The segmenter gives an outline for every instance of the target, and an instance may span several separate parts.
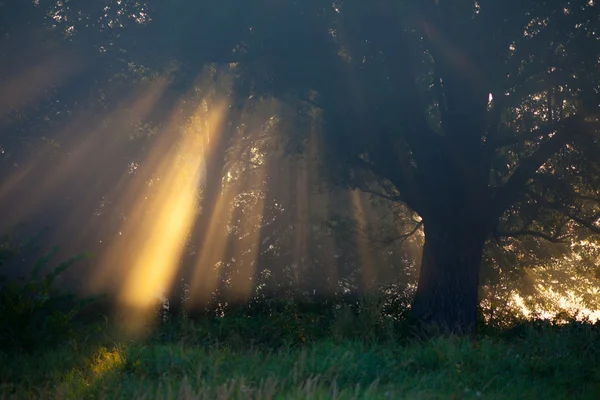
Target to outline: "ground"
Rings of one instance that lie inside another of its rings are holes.
[[[159,399],[518,399],[600,399],[600,325],[569,324],[562,326],[532,324],[500,335],[481,335],[477,338],[440,337],[424,341],[391,334],[386,338],[363,337],[333,328],[319,338],[306,331],[282,331],[281,340],[262,339],[259,330],[238,319],[227,323],[213,321],[202,323],[166,323],[148,330],[145,336],[134,339],[125,336],[107,322],[90,325],[86,333],[77,335],[61,345],[39,349],[29,353],[17,350],[0,352],[0,398],[87,399],[105,398],[110,399],[154,398]],[[300,332],[298,341],[292,338]]]

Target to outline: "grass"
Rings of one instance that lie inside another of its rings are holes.
[[[33,353],[0,353],[0,399],[134,399],[430,399],[600,399],[600,326],[573,323],[562,326],[549,324],[524,326],[511,340],[496,334],[476,338],[443,337],[422,341],[390,336],[382,340],[357,339],[360,335],[328,333],[307,341],[279,340],[272,348],[259,344],[251,329],[260,322],[230,321],[223,335],[225,317],[218,322],[191,323],[170,322],[156,328],[151,335],[136,340],[126,339],[108,324],[98,325],[61,346],[39,350]],[[210,327],[221,333],[219,338],[210,335]],[[244,331],[250,332],[244,341]],[[276,330],[266,330],[270,336]]]
[[[164,320],[151,321],[143,327],[143,335],[134,339],[120,330],[117,321],[101,318],[112,302],[105,298],[79,299],[52,288],[53,278],[77,261],[77,257],[55,266],[44,278],[33,273],[23,282],[10,282],[0,288],[0,399],[380,399],[600,399],[600,325],[573,321],[562,325],[545,321],[513,321],[511,330],[501,330],[483,326],[478,337],[439,337],[423,341],[411,334],[407,302],[398,297],[364,296],[357,302],[350,299],[309,300],[298,298],[262,299],[240,306],[230,306],[222,318],[204,316],[194,321],[175,313]],[[13,252],[0,242],[0,264]],[[51,253],[37,261],[34,272],[49,261]]]

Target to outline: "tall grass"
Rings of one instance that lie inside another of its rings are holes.
[[[562,325],[547,323],[530,324],[507,338],[500,332],[476,338],[440,337],[425,341],[390,335],[383,339],[351,337],[350,332],[339,333],[339,328],[332,328],[328,334],[304,342],[288,339],[271,342],[274,346],[255,345],[260,337],[244,338],[245,329],[252,331],[256,322],[222,321],[217,324],[216,319],[196,323],[189,321],[170,321],[157,328],[153,335],[137,340],[123,340],[109,324],[101,325],[101,335],[80,337],[56,348],[45,349],[34,354],[0,353],[0,398],[61,399],[124,399],[141,398],[164,399],[474,399],[600,399],[600,326],[574,322]],[[275,335],[278,327],[272,327],[264,335]],[[210,329],[222,332],[220,337],[210,336]]]
[[[19,285],[13,284],[0,287],[1,301],[12,306],[0,309],[0,337],[11,340],[0,347],[0,399],[388,399],[600,399],[600,323],[536,321],[505,321],[510,330],[482,326],[477,337],[436,337],[425,340],[414,334],[405,309],[380,297],[368,295],[358,302],[339,299],[324,301],[300,301],[292,299],[272,299],[233,308],[193,320],[184,313],[178,316],[166,314],[159,304],[155,320],[150,319],[143,336],[136,339],[125,336],[116,323],[108,318],[93,319],[77,325],[77,317],[83,306],[81,300],[69,297],[66,304],[57,301],[66,295],[51,288],[53,278],[77,259],[58,264],[42,279],[35,273]],[[21,322],[11,326],[11,320]]]

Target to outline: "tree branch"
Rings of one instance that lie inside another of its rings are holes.
[[[496,237],[511,237],[515,238],[525,236],[531,236],[538,237],[553,243],[565,243],[565,239],[566,239],[571,235],[565,235],[561,236],[556,234],[555,235],[551,235],[541,232],[532,230],[522,229],[524,230],[512,231],[498,231],[494,232]]]
[[[575,197],[581,200],[586,201],[592,202],[596,204],[600,205],[600,197],[588,196],[586,195],[574,194]]]
[[[600,217],[600,213],[597,213],[587,219],[577,215],[570,210],[565,206],[561,204],[549,201],[541,196],[533,192],[528,192],[528,194],[540,202],[552,209],[559,212],[564,215],[571,220],[581,225],[589,230],[594,233],[600,234],[600,226],[595,223]]]
[[[497,139],[491,142],[490,145],[493,149],[496,149],[521,143],[528,140],[533,140],[541,137],[545,137],[556,131],[577,120],[581,120],[580,115],[578,115],[568,117],[546,126],[529,132],[524,134],[501,139]]]
[[[373,195],[380,198],[394,202],[402,201],[402,198],[398,196],[393,196],[382,193],[365,187],[357,186],[358,187],[356,188],[365,193]]]
[[[418,201],[418,190],[416,182],[412,179],[409,172],[405,171],[405,168],[397,167],[401,170],[400,174],[394,171],[387,171],[391,168],[383,168],[376,164],[367,161],[359,157],[355,157],[351,162],[358,167],[370,171],[381,178],[389,181],[395,186],[399,193],[399,196],[388,196],[384,195],[379,197],[394,201],[400,201],[406,204],[419,214],[420,204]],[[376,193],[371,193],[376,195]]]
[[[505,185],[498,189],[492,203],[492,216],[499,217],[509,206],[515,202],[529,180],[532,179],[538,169],[550,158],[569,142],[573,140],[581,124],[584,120],[584,116],[577,116],[570,119],[562,125],[562,129],[557,132],[548,140],[540,145],[537,151],[531,156],[522,160],[514,172],[509,178]]]
[[[421,220],[407,233],[378,240],[372,240],[372,242],[376,243],[380,246],[374,246],[375,249],[381,249],[391,245],[399,241],[399,245],[403,243],[409,238],[418,232],[423,226],[423,222]]]
[[[575,222],[581,225],[589,230],[594,233],[599,234],[600,234],[600,226],[599,226],[594,223],[596,221],[590,221],[569,213],[565,213],[566,216]]]

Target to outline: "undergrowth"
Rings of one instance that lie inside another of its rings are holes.
[[[522,336],[508,340],[499,337],[481,336],[477,340],[455,337],[440,337],[426,341],[408,340],[401,342],[392,340],[369,344],[361,340],[324,338],[299,345],[284,345],[271,349],[255,347],[249,342],[244,347],[236,340],[227,339],[207,345],[197,345],[192,341],[167,342],[156,336],[126,340],[117,340],[110,330],[105,331],[103,338],[94,341],[72,340],[64,345],[28,356],[5,353],[0,355],[0,398],[89,399],[101,398],[222,399],[434,399],[541,399],[596,399],[600,391],[600,342],[597,326],[568,324],[541,329],[531,328]],[[205,326],[191,323],[189,330],[181,335],[202,334]],[[231,337],[240,334],[242,327],[238,325]]]
[[[101,296],[92,296],[84,298],[80,298],[66,291],[57,289],[54,284],[55,279],[80,260],[92,256],[85,254],[76,256],[51,267],[51,261],[59,249],[56,247],[36,261],[27,275],[14,279],[9,280],[0,274],[0,351],[21,351],[30,352],[37,349],[55,345],[73,337],[76,326],[75,318],[85,306],[97,300]],[[0,268],[12,258],[19,254],[20,246],[6,236],[0,239]],[[41,276],[41,271],[50,270]]]
[[[561,324],[556,321],[505,321],[510,328],[481,325],[476,337],[439,336],[425,340],[412,330],[405,299],[375,295],[347,298],[312,299],[303,295],[254,300],[248,303],[205,312],[199,316],[166,311],[164,305],[157,304],[156,314],[137,337],[126,336],[116,321],[107,316],[82,323],[78,315],[94,298],[80,299],[53,288],[53,278],[72,266],[81,256],[48,268],[53,252],[36,262],[26,280],[5,282],[0,290],[0,399],[94,399],[98,398],[221,399],[592,399],[600,398],[600,324],[571,320]],[[0,250],[0,261],[16,254],[13,247],[5,245]],[[50,270],[41,277],[39,270]]]

